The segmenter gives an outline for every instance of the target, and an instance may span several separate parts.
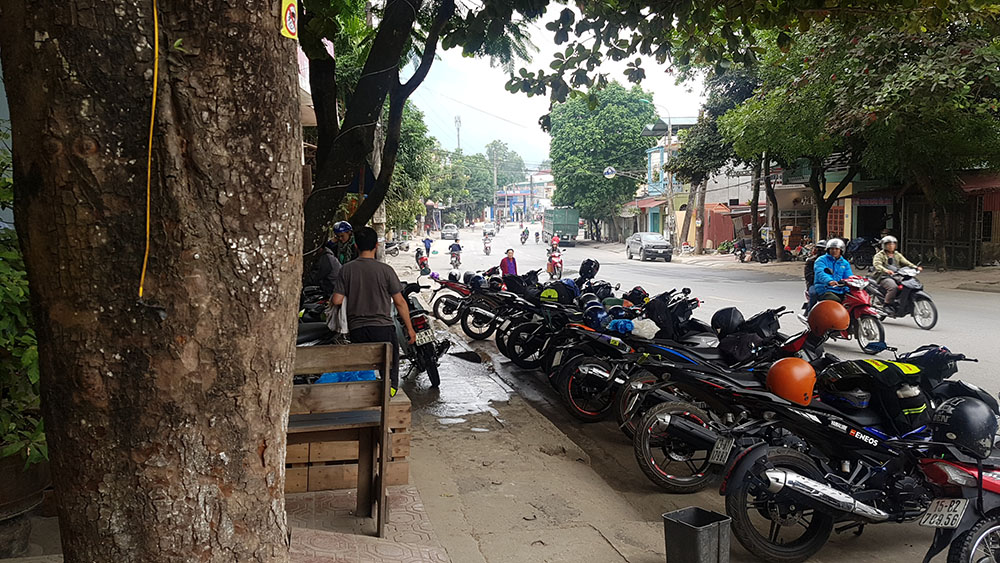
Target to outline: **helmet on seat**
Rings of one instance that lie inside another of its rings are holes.
[[[475,274],[471,279],[469,284],[472,289],[478,291],[486,289],[488,285],[486,278],[481,275]]]
[[[872,394],[870,390],[872,379],[862,371],[850,369],[849,363],[841,363],[824,370],[819,376],[817,385],[821,401],[834,407],[858,410],[865,408],[869,405]]]
[[[593,302],[601,302],[596,295],[592,293],[585,293],[580,295],[577,301],[580,305],[586,307],[588,303]]]
[[[714,314],[711,319],[711,326],[718,334],[720,338],[736,333],[744,323],[744,317],[740,311],[734,307],[722,308]]]
[[[811,333],[817,336],[824,336],[833,331],[844,331],[850,326],[850,317],[844,306],[835,301],[821,301],[814,306],[810,311],[808,315],[808,324]]]
[[[491,277],[489,280],[489,288],[494,291],[501,291],[504,286],[503,280],[499,277]]]
[[[643,305],[649,299],[649,294],[640,286],[635,286],[622,297],[635,305]]]
[[[955,397],[944,402],[934,410],[931,422],[934,442],[951,443],[979,458],[985,458],[990,456],[998,426],[997,420],[991,408],[982,401],[971,397]]]
[[[567,278],[560,281],[568,287],[571,291],[574,297],[578,296],[580,295],[580,291],[577,285],[574,280]]]
[[[334,224],[333,229],[334,233],[341,234],[339,233],[349,232],[353,231],[353,227],[349,222],[345,221],[339,221]]]
[[[607,309],[607,313],[612,319],[619,320],[630,318],[627,309],[620,305],[614,305]]]
[[[472,280],[475,275],[477,275],[475,272],[471,271],[465,271],[462,277],[463,284],[470,285]]]
[[[593,279],[599,271],[600,263],[596,260],[587,258],[583,261],[580,267],[579,272],[581,277],[587,279]]]
[[[460,274],[457,270],[453,270],[449,272],[448,276],[448,280],[455,283],[459,283],[461,278],[460,279]]]
[[[769,391],[782,398],[794,403],[807,406],[811,401],[816,380],[816,374],[812,366],[801,358],[790,357],[781,359],[776,362],[769,368],[766,378],[766,386]]]
[[[588,307],[584,312],[585,323],[591,328],[598,329],[603,328],[610,320],[609,316],[602,306],[598,305]]]

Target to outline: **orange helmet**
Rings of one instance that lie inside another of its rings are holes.
[[[850,324],[850,317],[843,305],[835,301],[821,301],[814,306],[809,313],[808,318],[808,323],[810,332],[818,336],[824,336],[831,331],[842,331],[847,329]]]
[[[778,396],[791,402],[806,406],[810,403],[816,381],[816,374],[812,366],[803,359],[791,357],[778,360],[769,368],[766,378],[766,386],[768,390]]]

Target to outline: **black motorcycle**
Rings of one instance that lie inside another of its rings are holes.
[[[879,239],[861,236],[850,240],[846,245],[844,252],[844,258],[848,260],[855,268],[864,269],[869,268],[873,263],[873,259],[879,248]]]
[[[437,387],[440,383],[438,368],[439,358],[450,348],[450,341],[446,339],[439,341],[430,323],[430,312],[424,308],[418,297],[419,293],[422,289],[430,289],[430,285],[423,286],[418,283],[407,283],[401,293],[408,304],[410,320],[416,335],[415,344],[408,343],[405,327],[396,314],[392,315],[400,347],[400,357],[411,361],[409,375],[426,371],[432,387]]]
[[[924,286],[917,278],[919,272],[916,268],[910,267],[897,268],[891,265],[889,269],[894,272],[893,279],[897,282],[899,290],[891,308],[885,304],[885,292],[878,283],[870,283],[866,289],[874,297],[875,306],[889,318],[904,318],[908,316],[912,316],[917,326],[925,330],[930,330],[935,326],[938,320],[938,312],[934,303],[929,294],[924,290]]]

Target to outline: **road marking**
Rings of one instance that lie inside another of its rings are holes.
[[[737,303],[741,303],[744,301],[740,300],[737,300],[725,298],[714,296],[707,296],[708,299],[726,301],[726,302]]]

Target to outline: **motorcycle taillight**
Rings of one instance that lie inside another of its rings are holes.
[[[977,487],[977,482],[976,477],[965,470],[957,466],[950,463],[938,461],[923,463],[921,466],[921,470],[930,481],[939,485],[955,485],[965,487]]]
[[[415,315],[411,318],[411,322],[415,331],[426,330],[430,328],[428,319],[425,315],[419,314],[421,315]]]

